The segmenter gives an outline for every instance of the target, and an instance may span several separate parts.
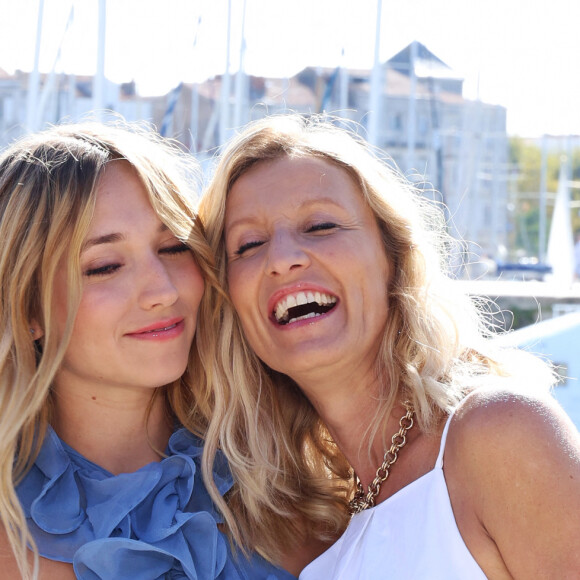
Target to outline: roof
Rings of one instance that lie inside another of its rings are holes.
[[[463,80],[463,77],[455,72],[443,61],[434,54],[424,45],[417,41],[413,42],[385,62],[389,67],[401,72],[403,74],[409,76],[410,72],[411,54],[412,46],[416,45],[415,66],[415,73],[418,78],[433,78],[446,79]]]

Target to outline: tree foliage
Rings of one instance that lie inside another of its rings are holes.
[[[510,139],[509,156],[512,172],[512,226],[511,253],[513,257],[524,256],[538,256],[539,252],[540,195],[541,185],[542,157],[541,144],[537,141],[532,141],[515,137]],[[558,185],[561,161],[563,152],[560,148],[554,147],[548,150],[546,168],[547,202],[546,207],[546,240],[548,239],[550,223]],[[570,191],[573,204],[571,215],[573,232],[580,229],[580,187],[572,187]],[[572,151],[570,162],[570,178],[572,182],[580,182],[580,147]]]

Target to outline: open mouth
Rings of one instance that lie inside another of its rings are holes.
[[[317,292],[299,292],[296,294],[286,296],[276,304],[273,314],[277,323],[281,325],[285,325],[302,320],[316,317],[326,313],[334,308],[337,301],[336,297],[325,293]]]

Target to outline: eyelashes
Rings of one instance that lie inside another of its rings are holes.
[[[87,269],[84,273],[85,276],[90,277],[106,276],[112,274],[120,269],[124,265],[119,262],[112,262],[98,267]],[[166,256],[175,256],[189,252],[192,250],[185,244],[179,241],[179,243],[159,249],[159,254]]]
[[[315,224],[308,228],[307,232],[311,232],[312,233],[326,231],[334,229],[338,227],[337,223],[331,222],[322,222],[324,223]]]
[[[113,264],[108,264],[100,267],[94,268],[87,270],[84,274],[89,277],[106,275],[114,272],[122,266],[119,264],[115,263]]]
[[[328,233],[333,230],[339,227],[337,223],[331,222],[321,222],[323,223],[318,223],[308,226],[304,231],[305,233],[310,234],[315,234],[319,233],[321,234]],[[263,240],[254,240],[243,244],[236,250],[234,252],[235,256],[241,256],[247,251],[260,246],[266,242]]]
[[[184,253],[190,251],[190,248],[184,243],[179,243],[174,245],[160,250],[160,253],[165,254],[172,255]]]
[[[252,241],[254,242],[249,242],[241,245],[234,253],[238,256],[241,256],[243,253],[252,248],[261,246],[265,242],[261,241]]]

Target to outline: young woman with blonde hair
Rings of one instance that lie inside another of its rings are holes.
[[[58,127],[21,139],[0,155],[0,504],[2,577],[145,579],[173,577],[202,579],[289,578],[255,554],[247,557],[233,547],[220,528],[222,520],[206,490],[201,473],[204,434],[211,411],[211,364],[216,334],[204,289],[215,285],[211,255],[194,212],[198,166],[171,145],[141,128],[90,123]],[[232,480],[222,456],[207,457],[204,478],[220,496],[231,488]]]
[[[222,369],[210,440],[219,440],[239,485],[225,515],[238,537],[274,556],[310,536],[324,540],[350,522],[340,540],[302,571],[303,580],[400,577],[442,579],[575,577],[580,569],[580,436],[547,391],[553,375],[532,356],[495,350],[485,319],[447,274],[449,244],[439,212],[393,169],[378,158],[360,138],[317,117],[295,116],[272,117],[250,124],[225,147],[199,211],[215,258],[220,281],[232,299],[223,305],[219,350]]]

